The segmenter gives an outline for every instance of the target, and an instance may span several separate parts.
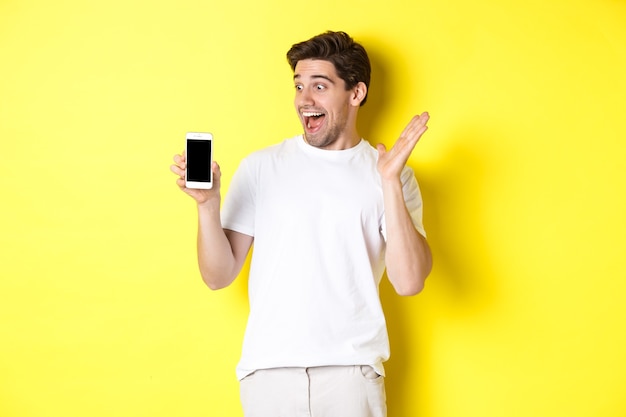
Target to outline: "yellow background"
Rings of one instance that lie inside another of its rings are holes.
[[[626,199],[626,4],[623,0],[433,1],[318,1],[306,4],[283,1],[153,1],[3,0],[0,4],[0,417],[92,416],[241,416],[235,372],[247,310],[245,277],[224,291],[212,292],[202,284],[195,263],[195,206],[175,185],[169,166],[173,154],[182,151],[186,130],[212,131],[226,187],[240,159],[250,152],[301,132],[292,105],[293,88],[284,54],[292,44],[329,29],[347,31],[369,49],[374,69],[369,102],[362,110],[361,134],[371,141],[390,144],[415,112],[430,111],[430,129],[409,160],[419,179],[425,200],[425,222],[436,263],[424,293],[412,298],[396,297],[387,282],[380,288],[390,327],[392,358],[387,364],[389,417],[626,416]]]

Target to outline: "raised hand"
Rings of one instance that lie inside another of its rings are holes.
[[[378,144],[377,149],[379,153],[377,168],[383,180],[391,180],[399,178],[402,170],[406,164],[410,155],[417,143],[428,127],[429,114],[426,111],[421,114],[414,116],[390,150],[387,150],[384,144]]]

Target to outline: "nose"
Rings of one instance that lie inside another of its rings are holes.
[[[312,95],[308,89],[304,88],[297,93],[296,98],[296,103],[300,106],[310,106],[314,104],[313,96]]]

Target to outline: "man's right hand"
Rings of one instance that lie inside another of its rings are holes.
[[[216,199],[219,207],[220,197],[220,184],[221,172],[218,163],[214,161],[212,162],[213,184],[213,189],[195,189],[187,188],[185,184],[186,156],[184,152],[181,154],[177,154],[173,157],[175,164],[170,166],[170,170],[175,174],[179,176],[176,181],[176,183],[181,190],[190,196],[196,201],[198,205],[202,205]]]

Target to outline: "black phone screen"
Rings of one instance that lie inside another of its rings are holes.
[[[186,157],[187,163],[187,181],[204,182],[211,182],[211,144],[209,140],[205,140],[187,139],[187,153]]]

